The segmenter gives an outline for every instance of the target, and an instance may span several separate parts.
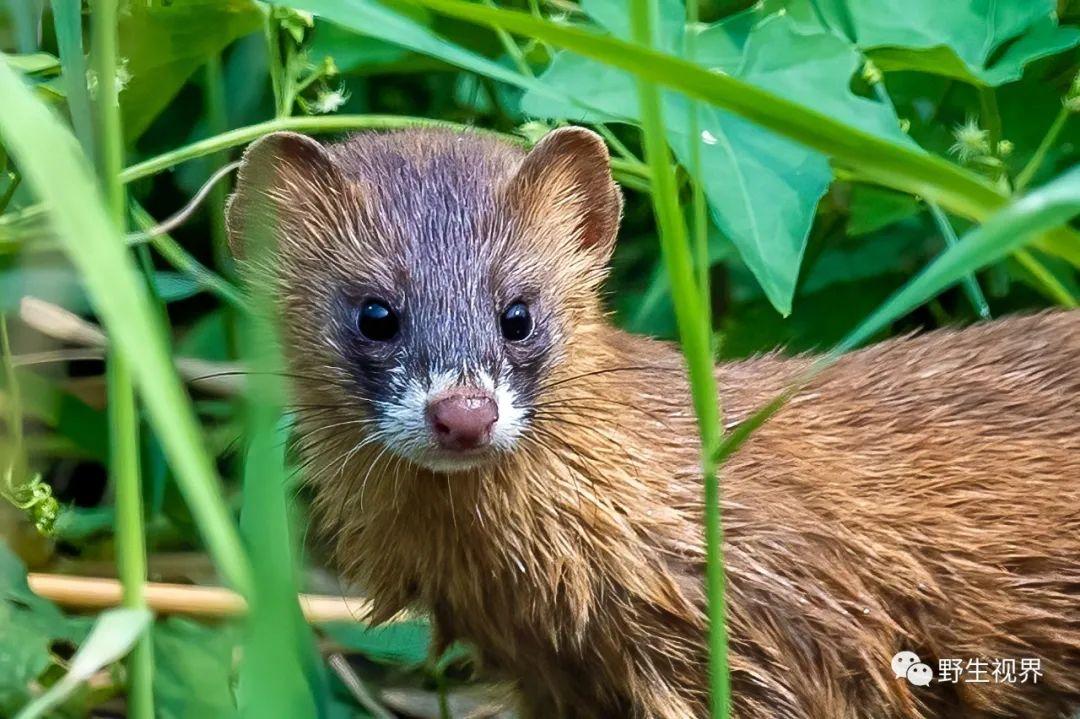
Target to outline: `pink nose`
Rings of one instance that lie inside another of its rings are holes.
[[[492,397],[482,394],[452,393],[431,401],[427,408],[427,417],[432,431],[440,445],[447,449],[456,450],[476,449],[485,446],[490,442],[492,430],[498,418],[498,408]]]

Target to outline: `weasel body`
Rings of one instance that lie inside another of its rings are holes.
[[[707,716],[701,485],[696,427],[680,355],[675,347],[618,331],[607,322],[598,297],[622,208],[603,143],[584,129],[553,132],[528,154],[485,136],[426,131],[360,136],[327,148],[296,134],[271,135],[248,150],[228,216],[236,252],[253,226],[272,229],[279,245],[274,268],[303,439],[320,510],[343,572],[369,590],[379,621],[410,605],[431,612],[440,638],[471,640],[490,669],[515,679],[528,717],[679,719]],[[846,356],[816,379],[749,439],[721,470],[734,716],[740,718],[1059,717],[1080,703],[1080,313],[1056,312],[894,340]],[[921,688],[895,676],[889,662],[899,651],[913,651],[936,671],[940,659],[1040,659],[1038,683],[939,683]],[[741,420],[781,392],[811,360],[769,356],[718,366],[721,399],[728,422]]]

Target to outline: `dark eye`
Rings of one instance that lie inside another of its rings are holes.
[[[397,316],[387,304],[377,299],[368,299],[363,302],[359,309],[357,319],[357,328],[364,337],[372,341],[385,342],[392,340],[397,334],[399,330],[399,325]]]
[[[523,302],[518,301],[513,303],[505,310],[500,319],[500,326],[503,337],[509,341],[520,341],[525,339],[531,334],[533,326],[532,319],[527,305]]]

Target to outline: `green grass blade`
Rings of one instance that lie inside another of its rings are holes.
[[[707,560],[706,582],[709,605],[710,682],[712,717],[728,717],[730,692],[728,671],[724,568],[722,554],[723,541],[719,501],[719,486],[714,457],[719,443],[721,426],[706,289],[698,286],[691,248],[679,203],[678,185],[666,138],[661,95],[655,84],[647,80],[638,80],[646,159],[653,181],[652,197],[658,225],[662,252],[670,280],[680,338],[688,366],[691,389],[701,437]],[[645,46],[653,42],[656,12],[654,0],[635,0],[631,6],[631,20],[635,38]]]
[[[287,716],[300,718],[317,716],[316,702],[324,693],[314,690],[321,678],[308,650],[313,642],[309,627],[303,619],[297,598],[297,552],[288,499],[288,479],[285,469],[286,431],[281,421],[285,398],[281,384],[282,356],[274,328],[267,318],[273,315],[274,297],[270,294],[275,281],[254,275],[248,281],[254,306],[270,310],[249,313],[244,330],[245,363],[251,368],[245,400],[250,443],[246,455],[241,529],[251,556],[255,591],[251,604],[238,696],[241,717]],[[243,244],[252,252],[251,267],[273,267],[273,235],[255,222]],[[256,206],[249,210],[254,216],[273,217],[273,209],[266,200],[255,199]]]
[[[110,435],[109,469],[116,495],[116,538],[117,564],[123,588],[123,605],[131,609],[146,609],[144,586],[147,576],[147,564],[144,534],[142,492],[139,465],[139,431],[133,384],[126,359],[114,353],[107,360],[107,388]],[[153,717],[153,673],[151,636],[148,629],[139,639],[130,656],[128,698],[129,716],[135,719]]]
[[[87,76],[87,69],[82,40],[82,0],[54,0],[51,4],[53,12],[54,26],[62,70],[67,103],[75,133],[88,157],[94,160],[93,131],[89,93],[86,80]]]
[[[124,606],[134,610],[146,610],[144,587],[147,576],[147,567],[140,468],[139,429],[134,386],[127,358],[113,351],[107,361],[107,384],[110,439],[109,469],[116,496],[116,546],[119,575],[122,581]],[[99,79],[96,102],[98,141],[94,148],[111,218],[116,227],[125,227],[125,189],[118,176],[123,164],[123,143],[116,85],[117,0],[99,0],[93,7],[92,24],[94,52],[92,62]],[[152,646],[148,627],[139,638],[128,660],[129,670],[127,700],[131,719],[150,719],[154,716]]]
[[[997,213],[984,224],[967,233],[961,241],[946,250],[867,318],[833,350],[833,355],[846,352],[862,344],[893,322],[960,281],[964,277],[1002,258],[1030,241],[1033,236],[1064,224],[1080,212],[1080,167],[1076,167],[1040,189],[1018,199]]]
[[[1059,304],[1065,307],[1074,308],[1079,305],[1078,300],[1072,293],[1050,270],[1031,253],[1025,250],[1017,250],[1013,256],[1017,263],[1025,269],[1038,281],[1043,292]]]
[[[139,278],[117,227],[104,208],[102,197],[77,142],[57,117],[28,89],[8,65],[0,61],[0,95],[5,101],[4,113],[0,113],[0,138],[18,164],[28,183],[49,208],[52,226],[71,260],[84,278],[89,294],[118,351],[129,359],[136,384],[177,476],[177,480],[211,552],[228,581],[247,595],[250,586],[248,565],[234,525],[218,487],[215,469],[205,450],[192,405],[172,367],[165,334],[157,323],[144,283]]]

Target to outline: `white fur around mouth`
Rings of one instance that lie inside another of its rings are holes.
[[[490,461],[495,454],[512,450],[523,432],[526,412],[518,403],[516,393],[509,387],[505,377],[497,381],[488,373],[481,371],[454,371],[433,375],[426,384],[417,379],[409,379],[395,401],[382,403],[379,408],[378,429],[384,443],[391,451],[433,471],[458,472],[476,468]],[[491,394],[498,408],[498,418],[492,430],[490,445],[466,452],[449,451],[438,446],[432,436],[426,416],[427,407],[431,399],[459,385],[463,376],[471,376],[475,385]]]

